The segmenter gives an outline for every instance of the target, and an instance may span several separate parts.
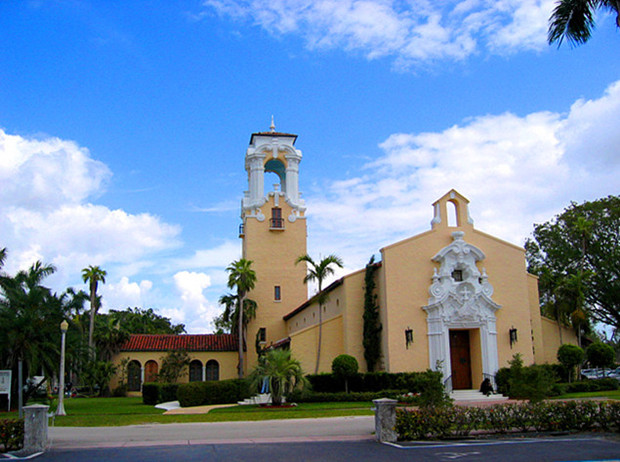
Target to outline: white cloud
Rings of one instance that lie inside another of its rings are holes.
[[[393,0],[283,0],[267,3],[257,0],[204,0],[206,9],[239,21],[247,20],[275,35],[293,34],[300,35],[310,49],[327,49],[340,48],[365,55],[369,59],[387,56],[393,58],[397,67],[408,68],[426,62],[440,60],[460,60],[484,50],[492,53],[505,54],[523,50],[540,50],[546,46],[547,22],[555,0],[479,0],[434,2],[430,0],[420,0],[409,3]]]
[[[176,273],[173,277],[175,287],[182,301],[182,307],[174,309],[164,309],[160,311],[176,323],[185,322],[187,333],[204,332],[211,331],[212,327],[211,322],[214,317],[219,314],[220,310],[217,305],[209,302],[203,293],[205,289],[211,286],[211,280],[209,276],[203,273],[184,271]]]
[[[130,282],[128,277],[124,276],[116,283],[110,283],[109,281],[104,285],[101,286],[102,304],[103,309],[107,312],[111,309],[122,310],[129,307],[148,307],[148,302],[149,294],[154,284],[148,280],[143,280],[139,283],[135,282]]]
[[[179,227],[165,223],[159,218],[149,214],[136,215],[87,202],[91,198],[101,194],[111,173],[104,164],[91,158],[89,151],[73,142],[51,137],[37,139],[8,134],[0,128],[0,227],[1,247],[8,247],[9,253],[6,270],[10,272],[30,266],[37,259],[54,264],[59,270],[53,279],[62,287],[79,278],[80,269],[94,263],[109,270],[115,265],[137,269],[136,262],[144,262],[161,251],[178,246]],[[132,276],[126,273],[118,276]]]
[[[600,99],[576,101],[567,114],[540,112],[521,117],[509,113],[476,117],[440,132],[430,133],[394,134],[380,145],[385,155],[366,166],[366,175],[328,184],[321,193],[306,196],[310,215],[310,252],[339,253],[348,265],[359,268],[382,246],[430,228],[433,202],[454,187],[471,201],[471,212],[476,228],[520,245],[530,233],[533,223],[549,220],[573,200],[579,202],[617,193],[620,175],[620,132],[616,129],[620,124],[620,81],[611,85]],[[321,215],[315,220],[313,213]]]

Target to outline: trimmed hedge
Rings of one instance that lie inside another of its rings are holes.
[[[388,398],[397,399],[401,396],[406,393],[406,390],[386,390],[379,392],[351,392],[347,393],[343,392],[333,393],[306,391],[297,391],[286,396],[288,402],[302,403],[303,402],[309,403],[324,402],[366,402],[382,398]]]
[[[580,401],[501,404],[483,408],[458,406],[429,409],[397,409],[395,428],[400,440],[414,440],[434,438],[447,438],[467,435],[473,431],[485,431],[491,433],[525,432],[532,431],[580,431],[599,430],[620,432],[620,402],[616,401],[597,402],[584,400]]]
[[[620,386],[618,380],[609,377],[599,379],[579,381],[580,382],[564,383],[556,384],[553,390],[555,395],[561,395],[567,393],[581,393],[586,392],[609,391],[617,390]]]
[[[0,452],[14,451],[22,448],[24,440],[24,420],[22,419],[17,420],[5,419],[0,419],[0,443],[2,446]]]
[[[232,379],[220,381],[194,382],[179,385],[177,392],[177,397],[182,407],[186,407],[215,404],[224,404],[235,403],[250,397],[252,394],[247,380],[241,379]]]
[[[165,383],[151,382],[142,384],[142,391],[143,403],[149,405],[155,405],[163,402],[176,401],[177,399],[177,391],[180,384],[172,383]]]
[[[352,392],[378,392],[384,390],[405,390],[409,392],[420,393],[429,387],[429,385],[436,383],[442,385],[442,376],[441,372],[428,370],[424,372],[398,373],[377,372],[359,373],[352,376],[348,379],[349,390]],[[313,391],[317,392],[336,393],[342,391],[343,385],[342,379],[337,378],[332,374],[327,374],[308,375],[307,377],[311,384]]]

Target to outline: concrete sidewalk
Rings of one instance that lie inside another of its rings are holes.
[[[119,427],[49,427],[49,449],[111,447],[124,447],[172,445],[221,444],[327,441],[357,441],[374,439],[374,416],[353,416],[350,417],[274,420],[246,422],[228,422],[136,425]]]

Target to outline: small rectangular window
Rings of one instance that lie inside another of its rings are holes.
[[[273,229],[283,229],[284,227],[284,221],[282,217],[282,209],[278,207],[274,207],[273,209],[272,207],[272,216],[270,220],[270,228]]]
[[[462,270],[454,270],[452,273],[452,277],[455,282],[459,282],[463,281],[463,275]]]
[[[274,289],[274,300],[276,301],[280,301],[281,299],[281,287],[279,286],[275,286]]]
[[[264,343],[266,342],[266,328],[262,327],[263,328],[259,328],[258,334],[258,338],[259,342]]]

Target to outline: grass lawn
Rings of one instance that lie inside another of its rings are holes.
[[[68,415],[56,417],[49,425],[62,426],[78,426],[82,427],[97,426],[118,426],[154,423],[176,423],[265,420],[278,419],[329,417],[366,415],[373,415],[371,402],[313,403],[302,403],[295,407],[289,408],[267,409],[256,406],[238,406],[211,410],[208,414],[178,415],[163,415],[164,411],[153,407],[142,404],[142,398],[137,397],[129,398],[89,398],[69,399],[65,400],[65,409]]]
[[[564,399],[589,398],[597,397],[611,399],[616,400],[620,400],[620,390],[614,390],[612,391],[589,392],[575,393],[569,393],[553,398],[561,400]]]

